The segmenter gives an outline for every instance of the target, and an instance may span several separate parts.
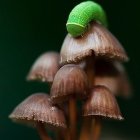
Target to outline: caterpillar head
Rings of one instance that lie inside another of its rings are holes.
[[[86,30],[87,29],[83,26],[77,23],[67,23],[66,26],[68,32],[74,37],[76,37],[82,35]]]

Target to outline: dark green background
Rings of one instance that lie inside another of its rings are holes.
[[[40,91],[48,91],[48,87],[46,85],[35,83],[27,83],[25,80],[26,75],[31,65],[34,61],[36,57],[45,51],[51,50],[55,50],[59,51],[64,38],[66,34],[65,24],[68,14],[74,5],[78,4],[81,0],[62,0],[58,1],[48,0],[1,0],[0,3],[0,140],[19,140],[32,139],[37,140],[39,138],[34,129],[28,128],[24,126],[13,123],[8,119],[8,114],[12,111],[14,107],[26,97],[32,93]],[[104,122],[102,137],[103,140],[112,140],[115,138],[119,140],[140,140],[140,85],[140,58],[140,44],[139,46],[140,39],[140,23],[138,19],[139,18],[140,8],[139,0],[95,0],[102,4],[107,13],[109,21],[110,27],[111,32],[117,37],[124,46],[130,58],[131,58],[129,63],[125,64],[132,83],[134,91],[133,92],[134,96],[129,100],[119,99],[119,104],[122,111],[126,119],[124,122]]]

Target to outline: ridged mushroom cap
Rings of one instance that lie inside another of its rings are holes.
[[[88,91],[88,82],[87,77],[85,73],[79,66],[70,64],[68,65],[66,65],[59,69],[59,70],[56,74],[54,78],[54,80],[52,84],[51,91],[51,98],[54,103],[63,102],[67,100],[72,96],[74,96],[76,98],[82,98],[86,96]]]
[[[115,62],[114,64],[117,69],[119,70],[120,74],[119,83],[120,81],[120,94],[119,95],[124,97],[127,98],[131,97],[133,89],[132,85],[131,84],[130,80],[128,76],[124,66],[120,63],[119,62]]]
[[[65,118],[63,113],[60,109],[55,106],[53,106],[50,100],[49,96],[43,93],[37,93],[30,96],[17,106],[14,110],[10,115],[9,117],[13,120],[17,122],[25,123],[26,124],[31,124],[35,125],[35,122],[41,122],[47,124],[49,126],[62,128],[66,128],[66,123]]]
[[[116,100],[114,96],[110,91],[111,90],[107,90],[109,89],[103,86],[96,86],[92,89],[91,94],[92,95],[88,98],[83,107],[83,115],[86,116],[92,116],[96,117],[97,116],[106,118],[110,118],[118,120],[122,120],[123,118],[120,111],[119,107]]]
[[[61,53],[60,63],[63,64],[72,63],[76,63],[84,59],[85,57],[90,56],[94,53],[96,57],[102,57],[110,59],[113,59],[121,61],[127,61],[128,59],[128,58],[122,46],[119,42],[105,27],[98,23],[94,22],[92,24],[91,22],[91,27],[89,29],[83,36],[75,38],[68,34],[65,39],[62,46],[60,55]]]
[[[30,80],[35,80],[43,82],[52,82],[56,73],[58,70],[60,66],[59,65],[59,59],[60,57],[58,53],[56,52],[47,52],[43,54],[39,57],[37,59],[32,66],[30,71],[27,77],[27,80],[32,81]]]
[[[110,61],[103,59],[99,59],[95,61],[95,76],[94,85],[101,85],[105,86],[110,89],[113,94],[117,96],[128,97],[130,96],[131,88],[127,75],[123,66],[120,62],[114,61]]]

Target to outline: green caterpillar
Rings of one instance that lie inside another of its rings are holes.
[[[70,12],[67,23],[66,24],[67,31],[74,37],[76,37],[82,35],[86,30],[88,26],[89,22],[93,21],[93,20],[97,21],[101,23],[105,26],[107,26],[107,24],[106,15],[104,11],[100,5],[92,1],[85,1],[87,2],[83,2],[74,7],[72,11]]]

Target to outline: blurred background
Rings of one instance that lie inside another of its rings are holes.
[[[31,94],[35,92],[42,91],[49,92],[48,86],[44,84],[34,83],[36,82],[30,83],[26,82],[25,78],[32,64],[37,57],[42,53],[46,51],[53,50],[59,51],[61,47],[64,38],[66,34],[65,24],[69,13],[72,8],[82,0],[62,0],[58,1],[46,0],[1,0],[0,3],[0,111],[0,140],[20,140],[31,139],[38,140],[39,138],[35,130],[24,126],[13,123],[8,119],[8,116],[17,104],[18,104],[25,98]],[[130,77],[131,82],[133,85],[133,96],[127,100],[120,98],[118,100],[121,110],[126,120],[122,122],[104,121],[103,126],[101,140],[139,140],[140,138],[140,66],[140,48],[139,44],[140,23],[138,13],[140,13],[140,7],[139,9],[140,1],[138,0],[129,1],[123,0],[95,0],[103,6],[108,16],[109,24],[109,29],[120,41],[122,43],[130,58],[130,62],[124,65],[126,68]]]

